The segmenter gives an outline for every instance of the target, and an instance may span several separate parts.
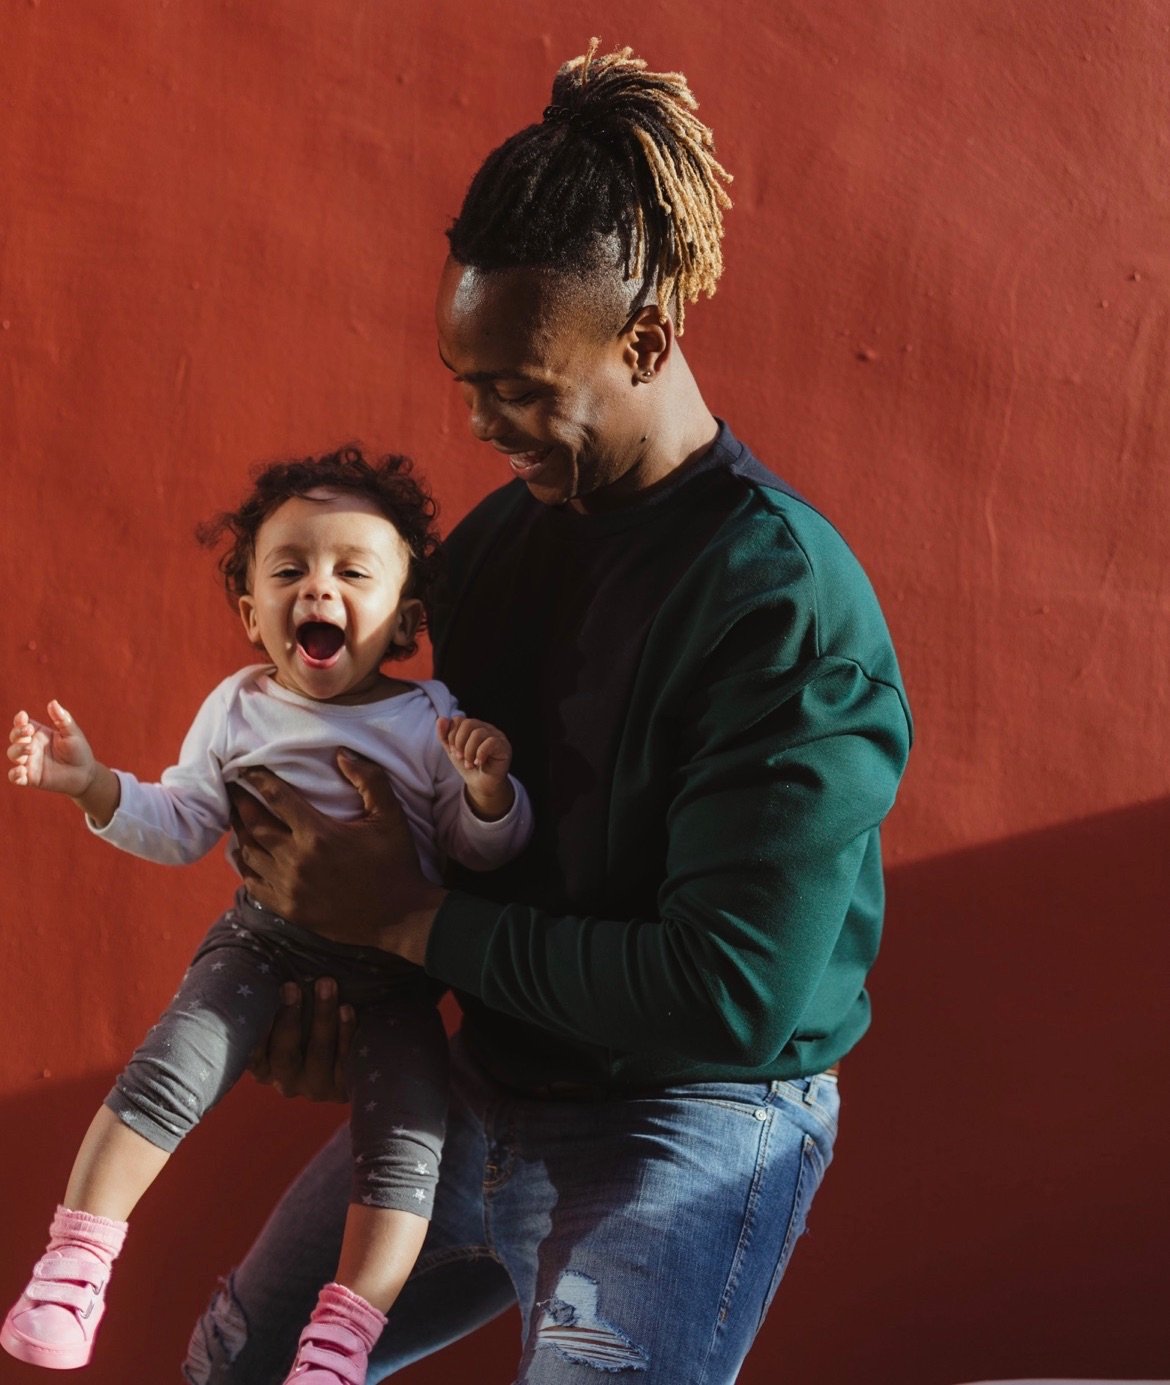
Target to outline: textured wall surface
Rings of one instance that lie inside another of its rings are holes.
[[[1166,543],[1170,229],[1165,94],[1170,84],[1170,10],[1158,0],[756,0],[721,8],[696,0],[596,1],[585,21],[569,6],[446,0],[0,0],[0,575],[0,718],[60,696],[107,761],[152,776],[168,763],[201,696],[249,654],[192,527],[237,494],[252,461],[358,439],[415,454],[438,490],[448,525],[501,478],[499,464],[467,436],[463,408],[436,357],[431,305],[446,225],[483,153],[543,109],[553,69],[595,34],[688,74],[735,181],[720,294],[689,312],[685,349],[711,404],[768,463],[831,514],[867,564],[892,623],[919,724],[920,740],[887,840],[892,875],[888,943],[874,979],[875,1029],[847,1064],[839,1157],[744,1381],[937,1385],[997,1374],[1164,1375],[1170,1352],[1164,1321],[1167,1135],[1162,1112],[1170,796],[1170,559]],[[231,887],[218,857],[180,874],[121,857],[88,838],[68,803],[0,786],[5,962],[0,979],[0,1163],[9,1192],[0,1298],[17,1293],[92,1107],[171,989],[190,947]],[[289,1106],[247,1082],[196,1135],[140,1209],[91,1381],[168,1378],[194,1311],[337,1112]],[[515,1326],[508,1320],[403,1380],[509,1382]],[[35,1378],[6,1360],[0,1380]]]

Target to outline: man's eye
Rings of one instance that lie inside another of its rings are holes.
[[[500,403],[517,406],[523,406],[535,401],[538,396],[536,392],[527,392],[520,395],[514,396],[497,395]]]

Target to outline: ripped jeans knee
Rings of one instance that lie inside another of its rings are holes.
[[[182,1369],[182,1377],[190,1385],[212,1385],[230,1379],[228,1372],[246,1346],[248,1335],[247,1317],[236,1293],[233,1273],[221,1280],[204,1314],[197,1322],[189,1343],[187,1357]]]
[[[591,1366],[603,1372],[644,1371],[650,1366],[646,1351],[636,1345],[614,1324],[600,1315],[598,1283],[585,1275],[571,1270],[561,1276],[553,1296],[536,1306],[542,1312],[536,1328],[536,1349],[550,1349],[569,1362]]]

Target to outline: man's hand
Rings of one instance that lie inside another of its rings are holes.
[[[338,768],[360,793],[365,811],[360,818],[342,823],[319,812],[286,782],[260,767],[241,772],[249,788],[229,786],[239,865],[249,892],[262,906],[328,938],[346,943],[378,947],[422,966],[433,918],[446,893],[423,878],[409,828],[386,773],[372,762],[345,750],[338,752]]]
[[[274,1086],[282,1095],[306,1097],[315,1101],[344,1101],[348,1099],[345,1078],[345,1066],[356,1021],[354,1009],[348,1005],[339,1006],[336,982],[329,978],[320,978],[315,983],[312,1003],[313,1007],[307,1041],[303,1034],[301,1019],[303,1000],[300,987],[294,982],[288,982],[281,988],[281,1005],[265,1043],[253,1053],[249,1066],[257,1080]]]

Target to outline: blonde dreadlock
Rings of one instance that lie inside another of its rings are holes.
[[[584,55],[565,63],[557,73],[543,121],[519,132],[490,154],[472,182],[459,215],[447,233],[454,259],[483,271],[519,267],[547,268],[582,274],[605,266],[617,236],[624,279],[641,281],[634,307],[654,297],[664,307],[677,302],[677,331],[683,331],[684,304],[715,291],[722,269],[723,210],[732,205],[723,185],[732,177],[715,158],[712,132],[694,115],[697,104],[682,73],[651,73],[628,47],[599,57],[596,37]]]

